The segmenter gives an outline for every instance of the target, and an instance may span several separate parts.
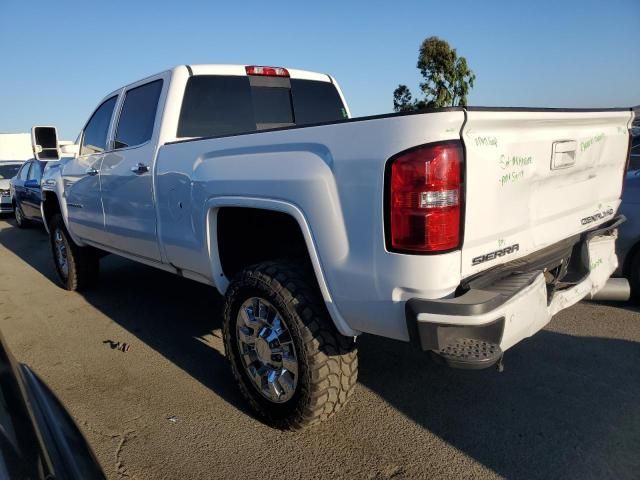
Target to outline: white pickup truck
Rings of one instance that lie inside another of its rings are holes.
[[[107,94],[81,131],[77,145],[60,147],[71,158],[49,163],[43,179],[42,214],[49,231],[56,267],[63,285],[69,290],[82,289],[95,279],[103,252],[117,254],[214,287],[225,296],[223,331],[226,354],[243,395],[265,422],[280,428],[300,428],[331,417],[353,393],[357,375],[356,337],[363,332],[410,342],[451,367],[480,368],[501,364],[503,352],[543,328],[555,313],[598,291],[618,265],[614,251],[620,199],[633,115],[630,109],[584,110],[480,108],[453,108],[352,119],[336,81],[328,75],[284,68],[224,65],[178,66]],[[34,127],[34,151],[51,153],[50,146],[37,144],[37,138],[53,138],[51,127]]]

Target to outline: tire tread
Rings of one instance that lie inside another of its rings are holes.
[[[311,288],[307,279],[309,274],[297,265],[284,260],[260,263],[244,270],[230,285],[225,299],[223,333],[226,355],[231,365],[233,374],[242,394],[252,407],[270,424],[278,428],[297,430],[322,422],[337,413],[347,402],[353,393],[357,382],[357,350],[353,338],[341,335],[334,326],[316,288]],[[276,418],[254,397],[256,393],[251,385],[246,385],[239,369],[231,355],[231,338],[232,310],[235,296],[246,286],[254,286],[259,284],[265,286],[282,297],[287,307],[291,309],[300,323],[299,330],[306,354],[298,354],[299,362],[305,362],[304,369],[308,378],[307,385],[302,393],[301,400],[292,414],[284,418]]]
[[[89,247],[81,247],[75,244],[71,238],[60,214],[55,214],[51,220],[50,224],[51,238],[50,237],[53,258],[58,275],[65,289],[72,291],[82,290],[92,285],[97,280],[99,269],[99,259],[94,250]],[[67,278],[65,279],[57,264],[53,233],[55,228],[61,228],[68,247],[67,260],[69,265]]]

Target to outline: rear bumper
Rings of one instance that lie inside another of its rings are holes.
[[[454,298],[436,300],[412,299],[406,303],[405,310],[407,325],[411,341],[423,350],[430,351],[442,356],[450,365],[468,368],[481,368],[490,366],[497,362],[503,352],[525,338],[530,337],[544,327],[556,313],[576,303],[586,297],[591,297],[601,289],[618,265],[615,249],[618,225],[624,221],[624,217],[620,216],[607,224],[569,241],[527,258],[486,272],[461,286],[464,293]],[[550,266],[565,264],[565,272],[558,283],[548,283]]]

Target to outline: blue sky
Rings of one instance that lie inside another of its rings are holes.
[[[419,44],[429,35],[441,36],[465,56],[478,78],[469,100],[470,105],[590,107],[628,106],[640,103],[640,0],[564,1],[434,1],[250,2],[109,0],[100,2],[80,1],[0,0],[0,131],[27,132],[33,124],[56,124],[63,139],[73,139],[102,96],[115,88],[174,65],[188,63],[230,63],[286,66],[330,73],[337,78],[355,116],[389,112],[392,108],[392,92],[398,83],[406,83],[416,92],[420,76],[415,66]]]

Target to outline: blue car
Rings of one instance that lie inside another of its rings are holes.
[[[40,207],[41,201],[41,179],[47,161],[29,160],[23,164],[16,176],[11,179],[10,188],[17,227],[24,228],[35,222],[42,223],[42,219]]]
[[[620,274],[628,279],[630,284],[632,299],[640,304],[640,170],[634,170],[627,173],[620,212],[627,217],[627,221],[620,226],[619,231],[619,237],[616,243],[616,249],[620,265],[618,274]]]
[[[636,170],[640,169],[640,127],[635,127],[631,130],[634,136],[630,152],[629,170]]]
[[[630,150],[629,169],[624,182],[624,188],[620,211],[628,220],[619,227],[619,237],[616,243],[616,251],[620,265],[616,274],[628,278],[631,289],[631,299],[640,304],[640,105],[636,109],[636,118],[631,129],[632,141]]]

